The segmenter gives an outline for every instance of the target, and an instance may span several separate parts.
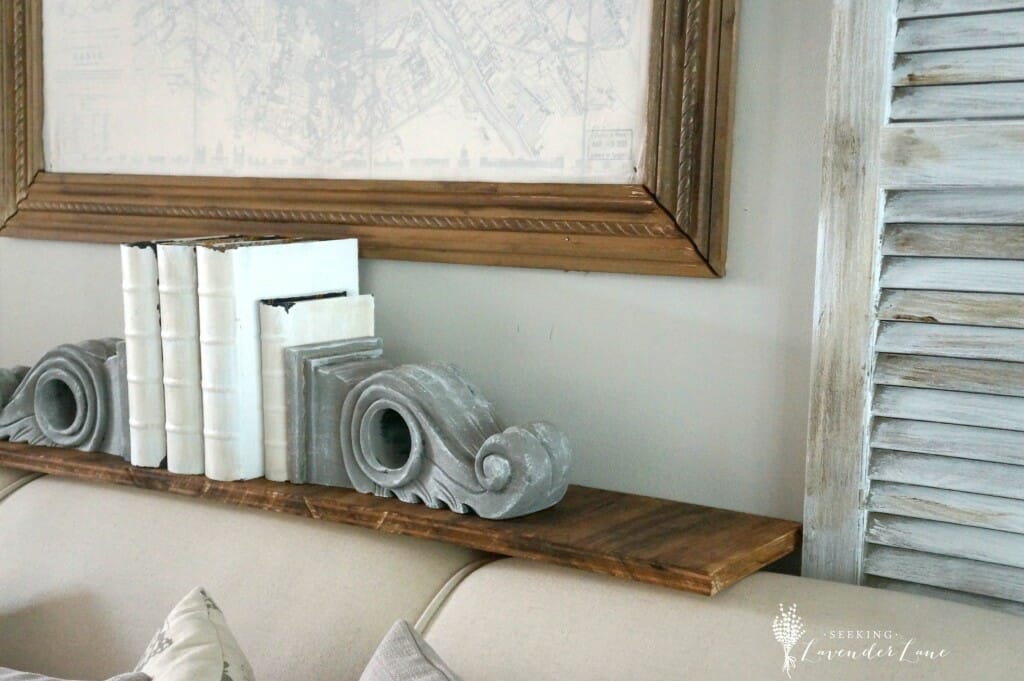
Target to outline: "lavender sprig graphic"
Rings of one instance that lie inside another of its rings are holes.
[[[787,611],[780,602],[779,607],[779,614],[774,617],[772,624],[772,630],[776,640],[784,649],[784,663],[782,669],[790,679],[796,662],[795,658],[790,654],[792,649],[805,633],[805,629],[802,619],[797,613],[797,604],[791,604]]]

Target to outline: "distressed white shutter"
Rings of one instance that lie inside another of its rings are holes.
[[[902,0],[892,5],[889,112],[879,131],[877,185],[865,188],[881,200],[880,224],[858,226],[876,231],[872,344],[867,371],[859,527],[862,543],[856,550],[862,581],[875,586],[934,594],[1024,614],[1024,0]],[[811,563],[809,573],[828,577],[828,567]]]

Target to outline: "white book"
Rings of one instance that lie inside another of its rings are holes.
[[[156,244],[152,242],[139,242],[121,245],[121,256],[127,386],[128,390],[130,462],[135,466],[159,467],[166,457],[166,447],[162,357]]]
[[[197,271],[200,318],[200,346],[203,400],[205,472],[208,477],[219,480],[235,480],[261,477],[264,472],[262,399],[259,326],[259,300],[340,291],[358,295],[358,257],[356,239],[328,241],[265,241],[261,242],[203,243],[197,245]]]
[[[157,242],[157,248],[164,394],[167,468],[170,472],[182,474],[202,474],[204,470],[202,402],[199,338],[199,319],[197,281],[196,248],[197,243],[214,240],[222,241],[227,237],[202,237],[195,239],[186,239]]]
[[[291,346],[362,337],[374,335],[374,301],[371,295],[349,296],[344,292],[336,293],[265,300],[260,303],[260,322],[264,436],[264,460],[265,476],[268,480],[287,481],[287,418],[285,376],[283,349]]]

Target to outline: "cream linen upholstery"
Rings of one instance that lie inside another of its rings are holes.
[[[836,660],[813,665],[798,661],[793,680],[984,679],[988,681],[1023,678],[1018,654],[1024,635],[1024,619],[924,597],[767,573],[757,574],[711,598],[607,578],[572,570],[511,559],[492,563],[468,575],[426,626],[425,639],[457,674],[468,681],[690,681],[784,681],[782,649],[773,637],[771,623],[780,603],[796,603],[808,631],[803,640],[834,630],[893,630],[903,641],[912,636],[923,647],[946,647],[950,656],[933,662],[902,663],[879,660]],[[816,650],[836,647],[865,648],[865,641],[822,641]]]
[[[461,567],[480,558],[476,553],[436,543],[123,487],[85,483],[43,476],[0,500],[0,665],[71,678],[103,678],[134,667],[171,608],[196,585],[206,586],[215,597],[261,681],[356,680],[382,637],[399,617],[414,622],[434,596]]]

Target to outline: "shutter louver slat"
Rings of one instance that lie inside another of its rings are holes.
[[[885,217],[887,224],[904,223],[929,223],[959,225],[967,224],[988,225],[1024,225],[1024,188],[1010,188],[977,186],[969,189],[958,188],[930,189],[890,189],[886,194]]]
[[[983,461],[1024,465],[1024,432],[897,419],[875,418],[871,434],[871,443],[874,447]]]
[[[915,582],[942,588],[954,589],[970,593],[1020,602],[1024,602],[1024,570],[1019,568],[898,548],[869,546],[865,559],[865,572],[872,575]]]
[[[890,119],[903,122],[922,121],[993,119],[1014,119],[1020,116],[1019,100],[1024,94],[1024,82],[935,85],[895,88]]]
[[[876,512],[944,522],[973,527],[1024,533],[1024,501],[1000,497],[898,483],[880,482],[872,482],[868,497],[867,510]]]
[[[1023,294],[1024,290],[1024,260],[1006,260],[962,258],[904,257],[886,256],[883,261],[880,285],[884,288],[916,289]]]
[[[897,8],[897,18],[915,18],[983,12],[1018,9],[1024,9],[1024,0],[899,0]]]
[[[1010,46],[1024,45],[1024,11],[1003,11],[997,16],[987,13],[955,15],[948,16],[901,20],[897,30],[894,48],[897,53]],[[970,8],[973,0],[964,0],[958,5],[965,9]]]
[[[944,85],[1017,81],[1024,81],[1024,47],[940,51],[902,54],[897,57],[893,74],[893,86],[905,86]]]
[[[917,354],[974,359],[999,360],[1011,362],[1024,362],[1024,330],[987,327],[895,322],[880,322],[876,345],[876,351],[906,354]]]
[[[1024,466],[986,462],[899,451],[877,449],[872,451],[868,475],[872,482],[876,480],[996,496],[1024,500]]]
[[[928,553],[939,554],[1020,568],[1024,568],[1024,535],[978,528],[970,528],[939,522],[881,514],[874,514],[869,518],[866,536],[868,542],[879,545],[913,550]]]
[[[884,386],[878,386],[875,391],[873,413],[880,416],[963,425],[1024,431],[1024,398],[930,389]]]
[[[936,389],[963,392],[1024,397],[1024,363],[964,359],[882,353],[877,356],[874,379],[875,385],[886,385]]]
[[[958,292],[905,290],[882,290],[877,317],[884,321],[906,321],[975,326],[989,326],[1024,329],[1024,296],[1011,294],[994,294]]]
[[[892,224],[887,226],[883,237],[882,250],[883,255],[969,258],[1014,259],[1024,259],[1024,225],[977,225],[911,224]]]

